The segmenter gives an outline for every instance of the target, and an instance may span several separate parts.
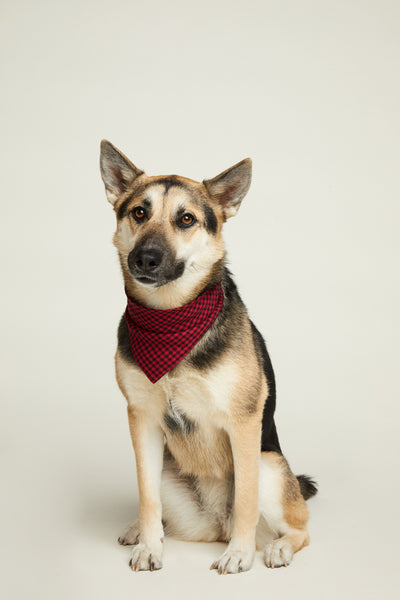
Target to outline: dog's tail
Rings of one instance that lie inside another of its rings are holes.
[[[318,491],[318,487],[316,482],[310,477],[306,475],[302,474],[297,476],[297,479],[299,483],[301,493],[305,500],[307,500],[312,497],[316,495]]]

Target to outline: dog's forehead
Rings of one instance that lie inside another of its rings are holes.
[[[192,200],[192,195],[189,190],[178,186],[171,186],[167,187],[163,184],[159,183],[154,183],[147,188],[144,196],[154,209],[162,205],[165,207],[172,208],[178,204],[185,205]]]
[[[174,176],[163,177],[149,182],[144,189],[144,196],[154,207],[162,203],[172,208],[177,205],[185,205],[191,202],[196,204],[199,198],[198,183],[190,180],[186,180],[173,175]]]

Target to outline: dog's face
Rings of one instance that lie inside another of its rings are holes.
[[[250,185],[251,177],[251,160],[246,159],[215,178],[201,183],[186,178],[173,175],[167,176],[149,177],[137,168],[109,142],[103,141],[101,147],[101,171],[108,199],[113,206],[117,217],[117,229],[114,236],[114,243],[118,250],[127,290],[129,294],[143,304],[160,308],[169,308],[183,304],[194,298],[207,285],[218,279],[224,260],[224,246],[221,232],[224,221],[235,214]]]

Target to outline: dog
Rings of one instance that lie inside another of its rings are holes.
[[[275,395],[274,373],[264,340],[250,319],[226,264],[222,229],[225,221],[235,215],[250,186],[252,162],[247,158],[213,178],[199,182],[180,176],[148,176],[108,141],[101,142],[100,166],[107,197],[116,212],[117,226],[113,241],[118,251],[127,297],[127,309],[119,324],[115,366],[118,385],[127,401],[130,432],[135,453],[139,494],[139,517],[119,539],[120,545],[134,545],[130,564],[133,571],[159,570],[162,566],[164,534],[184,540],[227,542],[226,551],[210,566],[221,574],[245,572],[252,567],[259,532],[264,527],[271,537],[263,548],[265,566],[272,568],[289,565],[295,552],[309,544],[307,500],[318,491],[315,482],[306,475],[294,476],[282,453],[274,421]]]

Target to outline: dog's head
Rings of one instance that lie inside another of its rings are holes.
[[[201,183],[177,175],[149,177],[134,165],[108,141],[102,140],[100,166],[108,200],[113,205],[117,218],[117,229],[114,236],[114,243],[118,250],[128,294],[144,305],[160,308],[170,308],[179,306],[193,299],[207,286],[220,281],[224,264],[224,246],[221,231],[223,223],[237,212],[241,202],[249,188],[251,180],[251,159],[245,159],[216,177]]]

